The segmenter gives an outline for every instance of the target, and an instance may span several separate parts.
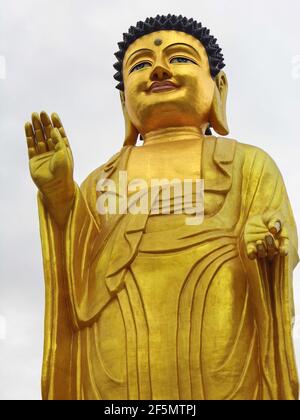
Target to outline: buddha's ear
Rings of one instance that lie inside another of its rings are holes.
[[[125,139],[123,145],[123,146],[134,145],[136,144],[139,132],[138,131],[133,125],[130,119],[126,109],[125,102],[125,95],[123,91],[120,91],[120,98],[124,117],[125,123]]]
[[[226,74],[221,70],[215,78],[215,87],[213,101],[210,113],[209,120],[210,125],[217,133],[221,135],[225,135],[229,134],[229,131],[226,114],[226,104],[228,88],[228,84]]]

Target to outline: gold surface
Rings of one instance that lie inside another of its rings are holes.
[[[190,35],[174,31],[160,31],[142,37],[129,46],[124,59],[125,92],[120,95],[125,121],[125,139],[123,148],[106,163],[91,173],[79,188],[73,180],[73,162],[71,150],[62,125],[57,115],[33,114],[31,123],[25,124],[31,175],[39,191],[38,199],[46,291],[45,334],[42,391],[45,399],[298,399],[298,383],[292,339],[293,308],[292,273],[298,261],[296,227],[281,174],[272,159],[261,149],[226,138],[204,135],[209,124],[220,135],[228,134],[226,115],[227,80],[223,71],[213,80],[210,75],[207,55],[201,43]],[[128,179],[143,178],[149,183],[152,178],[204,178],[205,218],[201,225],[186,225],[184,215],[123,214],[101,215],[95,210],[98,197],[96,186],[100,176],[117,181],[119,172],[128,171]],[[160,91],[149,91],[152,82],[165,80],[173,82],[177,88]],[[144,144],[140,147],[134,146],[139,132],[144,137]],[[146,61],[147,65],[131,73],[133,66]],[[174,62],[173,57],[185,57],[193,61]]]

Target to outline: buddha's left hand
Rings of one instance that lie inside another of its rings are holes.
[[[268,215],[260,216],[260,215],[249,218],[245,226],[244,234],[244,238],[247,254],[250,259],[261,258],[266,258],[271,259],[276,255],[286,256],[288,253],[289,242],[287,232],[282,219],[281,215]]]

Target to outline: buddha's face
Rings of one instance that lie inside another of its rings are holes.
[[[199,40],[186,33],[170,30],[164,30],[148,34],[138,39],[130,45],[125,54],[123,65],[123,74],[125,89],[125,103],[128,114],[132,122],[141,134],[162,128],[181,126],[193,126],[204,129],[208,122],[209,113],[212,105],[215,84],[211,76],[208,58],[205,49]]]

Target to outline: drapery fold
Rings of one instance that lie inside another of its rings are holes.
[[[286,191],[280,172],[270,157],[260,149],[226,139],[206,138],[203,147],[203,159],[201,173],[205,183],[205,201],[208,212],[202,226],[182,226],[171,231],[144,233],[150,215],[133,215],[129,214],[105,216],[97,214],[96,205],[98,195],[95,187],[101,175],[117,181],[119,170],[125,170],[132,146],[126,146],[108,162],[92,173],[79,189],[77,185],[75,199],[65,231],[60,230],[45,207],[39,194],[38,199],[46,294],[44,358],[42,379],[43,399],[117,398],[117,394],[123,397],[139,394],[129,392],[130,378],[115,380],[105,367],[99,347],[93,360],[90,346],[97,346],[95,329],[102,312],[117,299],[121,310],[125,311],[125,300],[130,298],[126,283],[126,277],[137,255],[153,253],[161,254],[191,249],[200,244],[211,243],[212,249],[207,251],[207,255],[213,255],[213,249],[219,240],[233,244],[231,259],[236,258],[248,280],[249,296],[259,343],[260,383],[252,398],[265,399],[298,399],[298,383],[292,339],[292,328],[294,313],[292,290],[292,272],[298,261],[296,227]],[[263,223],[261,217],[266,214],[277,215],[281,220],[289,238],[289,252],[287,256],[275,256],[273,260],[261,259],[253,261],[247,257],[243,239],[247,223]],[[186,372],[179,362],[183,382],[178,385],[178,396],[205,398],[205,383],[201,389],[197,385],[203,378],[203,372],[191,373],[194,389],[188,392]],[[179,342],[179,354],[187,350]],[[182,339],[187,335],[181,329]],[[234,398],[234,393],[228,394],[228,398]],[[216,209],[216,201],[221,203]],[[211,398],[211,392],[207,390],[207,394]],[[145,394],[150,391],[149,385]]]

